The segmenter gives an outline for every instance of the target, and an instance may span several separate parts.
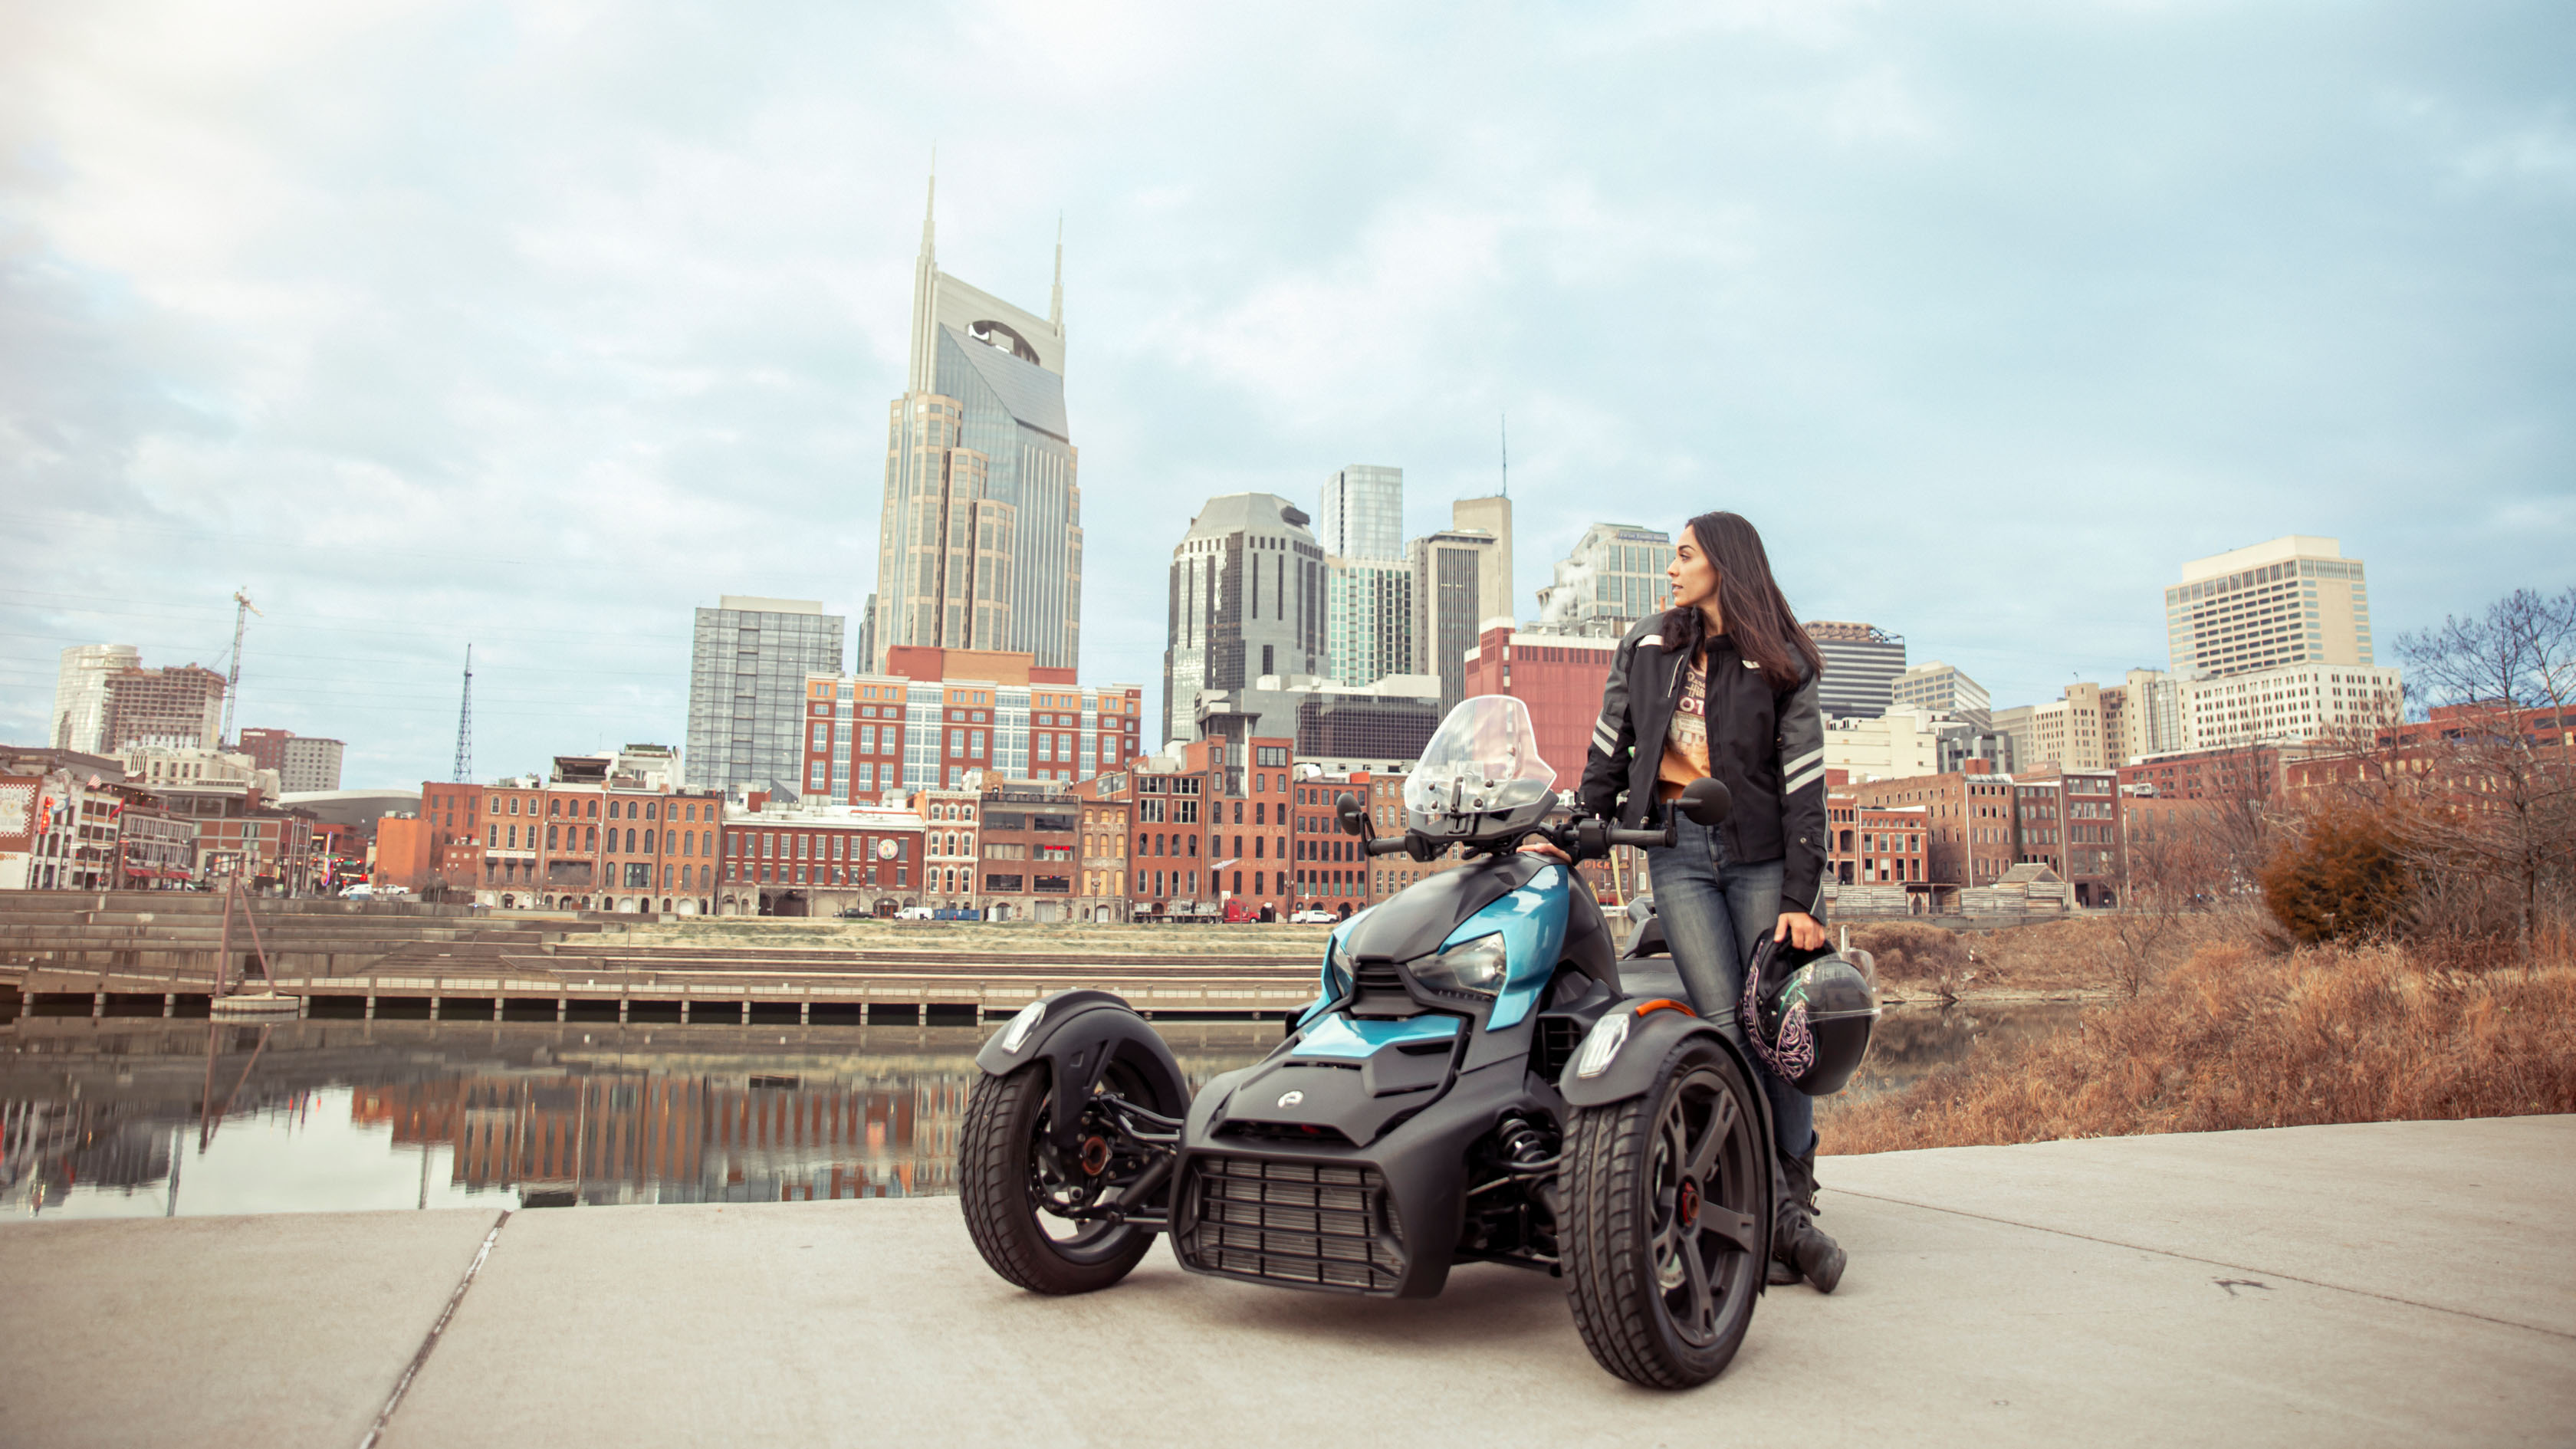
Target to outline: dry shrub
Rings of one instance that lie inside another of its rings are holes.
[[[2208,944],[2133,1000],[2086,1014],[2079,1028],[2038,1043],[1937,1071],[1907,1090],[1835,1114],[1824,1150],[1849,1153],[2106,1136],[2389,1120],[2447,1119],[2576,1111],[2576,963],[2560,937],[2555,958],[2533,972],[2426,972],[2396,947],[2329,945],[2274,954],[2245,939]]]
[[[2382,812],[2335,805],[2310,814],[2267,861],[2258,878],[2265,903],[2280,926],[2299,942],[2353,941],[2386,928],[2407,898],[2410,880],[2396,833]]]
[[[1934,926],[1900,923],[1877,923],[1853,929],[1852,946],[1872,953],[1880,981],[1897,986],[1923,989],[1946,999],[1954,997],[1969,961],[1968,947],[1957,932]]]

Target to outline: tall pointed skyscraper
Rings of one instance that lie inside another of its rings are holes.
[[[887,648],[902,645],[1026,651],[1040,667],[1074,670],[1079,654],[1081,551],[1076,450],[1070,441],[1063,400],[1062,241],[1059,227],[1050,315],[1043,319],[937,270],[934,239],[935,177],[916,266],[908,389],[892,406],[880,535],[880,558],[868,668],[882,668]]]

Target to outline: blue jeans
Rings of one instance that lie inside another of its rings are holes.
[[[1682,819],[1677,825],[1676,844],[1647,851],[1653,900],[1680,975],[1700,1016],[1720,1026],[1741,1047],[1747,1045],[1737,1015],[1747,964],[1757,944],[1777,927],[1785,867],[1783,859],[1741,865],[1728,860],[1721,830]],[[1812,1100],[1781,1079],[1746,1047],[1746,1055],[1772,1108],[1777,1149],[1785,1157],[1804,1157],[1816,1147]]]

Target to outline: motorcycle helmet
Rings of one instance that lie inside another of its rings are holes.
[[[1766,937],[1757,947],[1747,972],[1738,1016],[1756,1054],[1779,1076],[1804,1095],[1827,1096],[1842,1090],[1864,1059],[1878,1010],[1873,986],[1858,968],[1828,949],[1810,952]]]

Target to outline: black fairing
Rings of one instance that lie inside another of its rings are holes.
[[[1476,861],[1425,878],[1369,911],[1350,928],[1344,947],[1355,959],[1400,962],[1435,952],[1458,924],[1528,881],[1550,862],[1542,857],[1514,853]]]
[[[1569,891],[1569,909],[1566,934],[1562,950],[1563,959],[1585,975],[1617,992],[1621,989],[1615,941],[1610,924],[1588,889],[1582,887],[1578,876],[1576,887]]]
[[[1450,1072],[1447,1058],[1438,1058],[1447,1088],[1378,1099],[1366,1091],[1363,1072],[1340,1067],[1276,1073],[1277,1060],[1216,1078],[1204,1087],[1190,1109],[1177,1171],[1171,1230],[1176,1257],[1190,1271],[1242,1278],[1256,1276],[1227,1268],[1212,1235],[1227,1232],[1203,1217],[1209,1161],[1365,1172],[1376,1185],[1370,1190],[1391,1275],[1377,1286],[1255,1278],[1278,1285],[1416,1298],[1437,1296],[1455,1259],[1467,1184],[1461,1170],[1471,1144],[1492,1132],[1499,1118],[1514,1111],[1562,1121],[1563,1107],[1552,1088],[1529,1073],[1525,1055],[1478,1069]],[[1302,1141],[1275,1130],[1247,1134],[1245,1123],[1301,1114],[1316,1126],[1384,1117],[1375,1139],[1363,1148],[1322,1136]],[[1277,1108],[1275,1099],[1293,1087],[1308,1093],[1302,1114]],[[1289,1238],[1300,1239],[1301,1222],[1288,1221]],[[1505,1034],[1527,1040],[1527,1024]]]

